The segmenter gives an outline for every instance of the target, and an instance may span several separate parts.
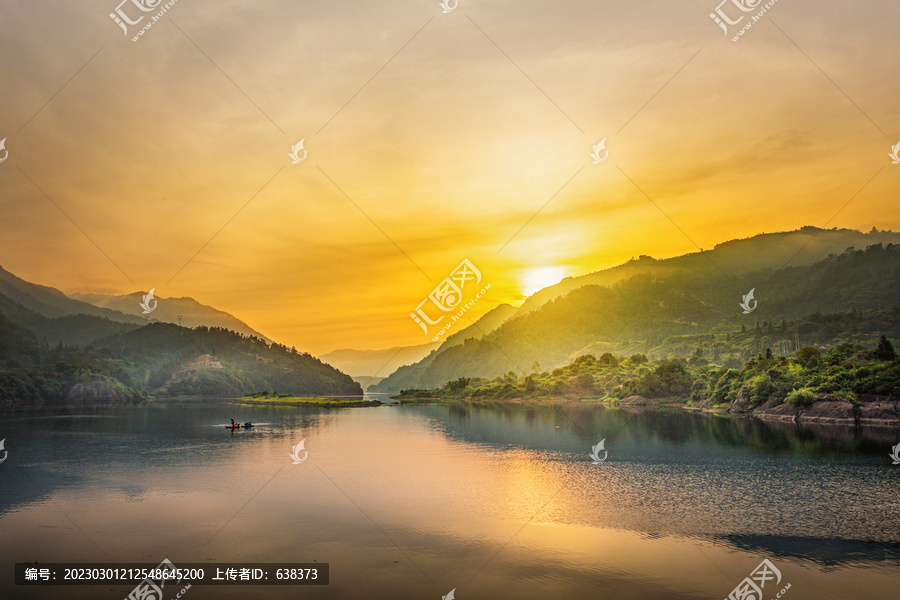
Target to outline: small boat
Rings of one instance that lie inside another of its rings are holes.
[[[253,423],[251,422],[246,422],[241,426],[245,428],[249,428],[254,427]]]
[[[246,422],[242,424],[240,423],[236,423],[223,426],[227,429],[231,430],[243,428],[250,428],[255,426],[252,422]]]

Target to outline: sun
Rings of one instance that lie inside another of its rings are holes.
[[[567,274],[567,268],[560,266],[547,266],[530,269],[524,272],[521,278],[522,290],[523,294],[527,297],[544,288],[560,282]]]

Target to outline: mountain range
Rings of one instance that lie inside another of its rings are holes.
[[[119,398],[137,394],[230,395],[268,388],[279,392],[341,395],[362,393],[361,383],[372,392],[394,392],[402,389],[437,387],[459,377],[495,377],[509,372],[522,373],[565,365],[584,353],[645,353],[656,359],[686,355],[717,333],[803,317],[805,343],[827,338],[827,327],[817,327],[816,314],[885,309],[897,305],[900,282],[900,234],[893,231],[803,228],[795,231],[765,234],[724,242],[711,249],[662,260],[643,255],[616,267],[562,281],[532,294],[520,307],[499,304],[470,325],[446,337],[442,343],[373,350],[338,349],[319,358],[276,344],[233,315],[187,298],[160,298],[149,319],[141,315],[142,291],[126,295],[66,294],[54,288],[27,282],[0,267],[0,313],[9,334],[0,346],[16,345],[29,360],[17,361],[8,351],[0,369],[7,369],[7,384],[0,391],[29,389],[34,396],[45,383],[65,397],[78,385],[84,396],[111,384]],[[78,369],[47,383],[53,361],[85,365],[81,375],[97,375],[107,383],[91,387],[78,379]],[[756,295],[752,313],[743,315],[739,303],[752,289]],[[763,335],[753,338],[761,345],[767,338]]]
[[[247,336],[253,336],[269,342],[272,341],[229,313],[202,304],[191,298],[171,298],[157,297],[157,308],[145,319],[140,304],[146,291],[118,296],[92,294],[66,294],[55,288],[28,282],[0,267],[0,310],[15,323],[35,332],[41,338],[52,344],[61,343],[65,345],[84,346],[111,333],[129,329],[126,325],[138,327],[153,322],[179,323],[178,315],[183,317],[182,325],[186,327],[204,326],[225,328]],[[31,313],[21,313],[15,305],[26,308]],[[49,320],[36,319],[34,314]],[[56,321],[67,317],[68,321]]]
[[[323,360],[355,378],[366,377],[369,384],[372,379],[380,379],[387,376],[401,366],[418,362],[433,350],[439,347],[440,343],[429,343],[420,345],[406,346],[397,346],[385,349],[373,350],[339,349],[322,355]]]
[[[645,353],[654,358],[681,356],[695,349],[703,335],[743,326],[755,327],[758,321],[771,323],[821,312],[840,312],[894,307],[900,300],[900,234],[889,231],[862,231],[806,227],[796,231],[766,234],[722,243],[712,249],[663,260],[642,256],[617,267],[560,282],[531,295],[519,308],[489,313],[473,325],[447,339],[442,346],[417,363],[402,367],[369,390],[375,392],[395,392],[403,389],[439,387],[459,377],[495,377],[511,371],[524,375],[537,367],[549,369],[570,363],[580,354],[612,352],[618,354]],[[755,290],[755,312],[743,315],[739,303],[750,290]],[[812,342],[822,332],[809,331]]]
[[[306,353],[272,342],[232,315],[186,298],[158,298],[152,319],[140,316],[142,292],[122,296],[68,295],[52,287],[29,283],[0,267],[0,406],[37,406],[45,404],[120,403],[134,401],[147,396],[182,396],[235,397],[263,390],[298,395],[361,395],[362,387],[345,374]],[[181,315],[183,326],[171,324]]]
[[[200,303],[190,297],[170,298],[156,296],[157,303],[156,308],[151,314],[152,320],[167,323],[177,324],[190,328],[200,326],[225,328],[244,335],[257,337],[271,343],[271,340],[239,319],[228,313]],[[116,296],[93,294],[70,294],[69,297],[99,307],[116,311],[116,312],[140,317],[142,313],[140,305],[146,292],[137,292],[129,294]]]

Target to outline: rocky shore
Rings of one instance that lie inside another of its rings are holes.
[[[900,427],[900,399],[888,396],[860,395],[853,401],[830,394],[821,395],[809,405],[767,402],[755,407],[742,392],[730,405],[712,405],[710,401],[702,401],[684,408],[709,412],[717,412],[743,416],[751,416],[763,419],[789,421],[828,423],[847,425],[867,425]]]

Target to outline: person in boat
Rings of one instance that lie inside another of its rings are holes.
[[[235,422],[233,418],[231,420],[231,424],[232,428],[235,427]]]

